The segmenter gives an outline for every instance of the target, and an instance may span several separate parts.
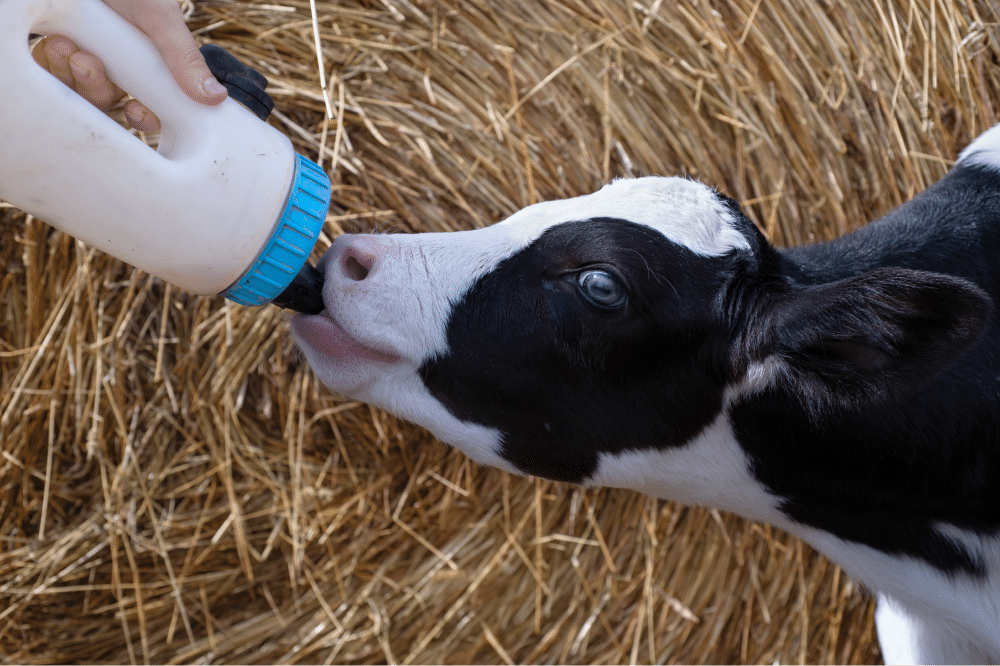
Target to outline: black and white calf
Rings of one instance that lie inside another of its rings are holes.
[[[483,464],[557,480],[634,489],[654,496],[725,509],[797,533],[879,595],[876,620],[884,656],[890,662],[1000,661],[1000,322],[992,306],[1000,288],[1000,125],[977,138],[943,180],[878,221],[838,241],[781,251],[772,247],[732,201],[693,180],[655,177],[615,181],[592,195],[532,205],[489,229],[444,234],[340,236],[324,258],[326,312],[292,321],[295,334],[313,368],[330,389],[381,406],[422,426]]]

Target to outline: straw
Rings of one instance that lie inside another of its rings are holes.
[[[247,309],[169,287],[8,207],[0,210],[0,604],[0,655],[11,663],[374,663],[872,662],[878,660],[870,598],[834,565],[788,534],[740,518],[625,492],[522,479],[475,465],[419,428],[323,389],[288,336],[287,316],[276,308]],[[416,232],[467,229],[491,224],[531,202],[591,192],[613,176],[687,174],[738,199],[773,242],[788,245],[834,238],[874,218],[942,177],[962,146],[999,119],[998,6],[986,0],[833,0],[823,3],[747,0],[661,2],[336,0],[300,0],[258,3],[194,2],[188,22],[198,39],[220,44],[269,77],[277,110],[271,122],[332,174],[333,204],[316,256],[342,231]]]

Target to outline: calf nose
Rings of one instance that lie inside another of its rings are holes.
[[[369,238],[361,236],[342,237],[344,246],[340,254],[338,266],[340,274],[345,281],[352,282],[360,282],[369,278],[377,269],[380,262],[381,252],[377,244]]]

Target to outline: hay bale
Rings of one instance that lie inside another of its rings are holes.
[[[286,315],[273,308],[255,310],[181,293],[8,208],[0,210],[0,643],[0,654],[10,662],[118,662],[870,662],[878,659],[870,600],[836,568],[799,541],[761,524],[620,491],[583,489],[481,469],[420,430],[375,409],[330,395],[320,387],[288,339]],[[213,0],[188,8],[198,38],[218,42],[270,76],[278,111],[273,122],[333,175],[333,203],[322,248],[342,230],[423,231],[487,226],[532,201],[589,192],[616,175],[687,173],[734,196],[776,244],[793,244],[836,237],[898,204],[943,175],[960,147],[996,120],[1000,93],[996,4],[988,0],[832,0],[822,3],[748,0],[661,2],[339,0],[316,3],[332,120],[321,92],[308,2],[291,0],[273,6]]]

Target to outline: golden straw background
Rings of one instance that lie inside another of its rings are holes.
[[[621,491],[588,489],[513,476],[477,466],[420,430],[371,407],[325,392],[289,340],[286,314],[273,307],[250,309],[180,292],[7,207],[0,212],[0,657],[11,663],[556,662],[870,662],[878,660],[870,599],[837,568],[799,541],[760,523]],[[271,121],[332,175],[334,199],[317,255],[342,231],[419,232],[488,226],[530,202],[591,192],[614,176],[687,174],[734,196],[777,245],[835,238],[890,209],[941,177],[963,145],[998,120],[1000,10],[994,0],[550,0],[319,0],[317,14],[331,118],[326,115],[309,4],[303,0],[263,4],[214,0],[184,5],[199,40],[219,43],[269,77],[277,109]]]

